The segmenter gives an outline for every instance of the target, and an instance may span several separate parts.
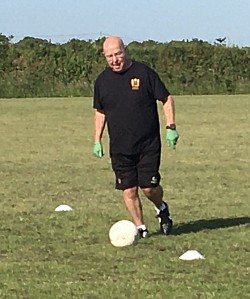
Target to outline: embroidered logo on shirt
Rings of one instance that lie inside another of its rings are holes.
[[[130,82],[131,84],[132,90],[138,90],[140,87],[140,79],[136,78],[132,78]]]

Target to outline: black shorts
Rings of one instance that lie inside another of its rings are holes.
[[[158,148],[157,150],[144,151],[143,153],[131,155],[115,154],[111,154],[111,159],[112,167],[116,177],[116,182],[115,189],[123,190],[137,186],[141,188],[150,188],[158,186],[160,182],[160,175],[159,171],[161,152]]]

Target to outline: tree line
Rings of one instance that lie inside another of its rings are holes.
[[[106,67],[106,62],[102,54],[102,38],[95,40],[85,40],[73,39],[63,44],[55,44],[48,40],[31,37],[26,37],[18,42],[12,43],[13,36],[8,37],[0,33],[0,98],[24,97],[92,96],[95,77]],[[250,47],[226,46],[223,42],[211,44],[205,41],[194,39],[192,40],[174,41],[163,43],[150,40],[142,42],[132,42],[127,45],[128,54],[130,58],[144,62],[156,70],[172,94],[250,94]]]

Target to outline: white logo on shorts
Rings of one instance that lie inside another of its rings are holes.
[[[153,176],[151,179],[151,184],[157,184],[158,182],[157,177]]]

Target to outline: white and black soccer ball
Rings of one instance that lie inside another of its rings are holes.
[[[139,233],[137,228],[135,224],[132,222],[128,220],[120,220],[112,225],[109,231],[109,238],[112,245],[116,247],[124,247],[136,244],[139,238]]]

